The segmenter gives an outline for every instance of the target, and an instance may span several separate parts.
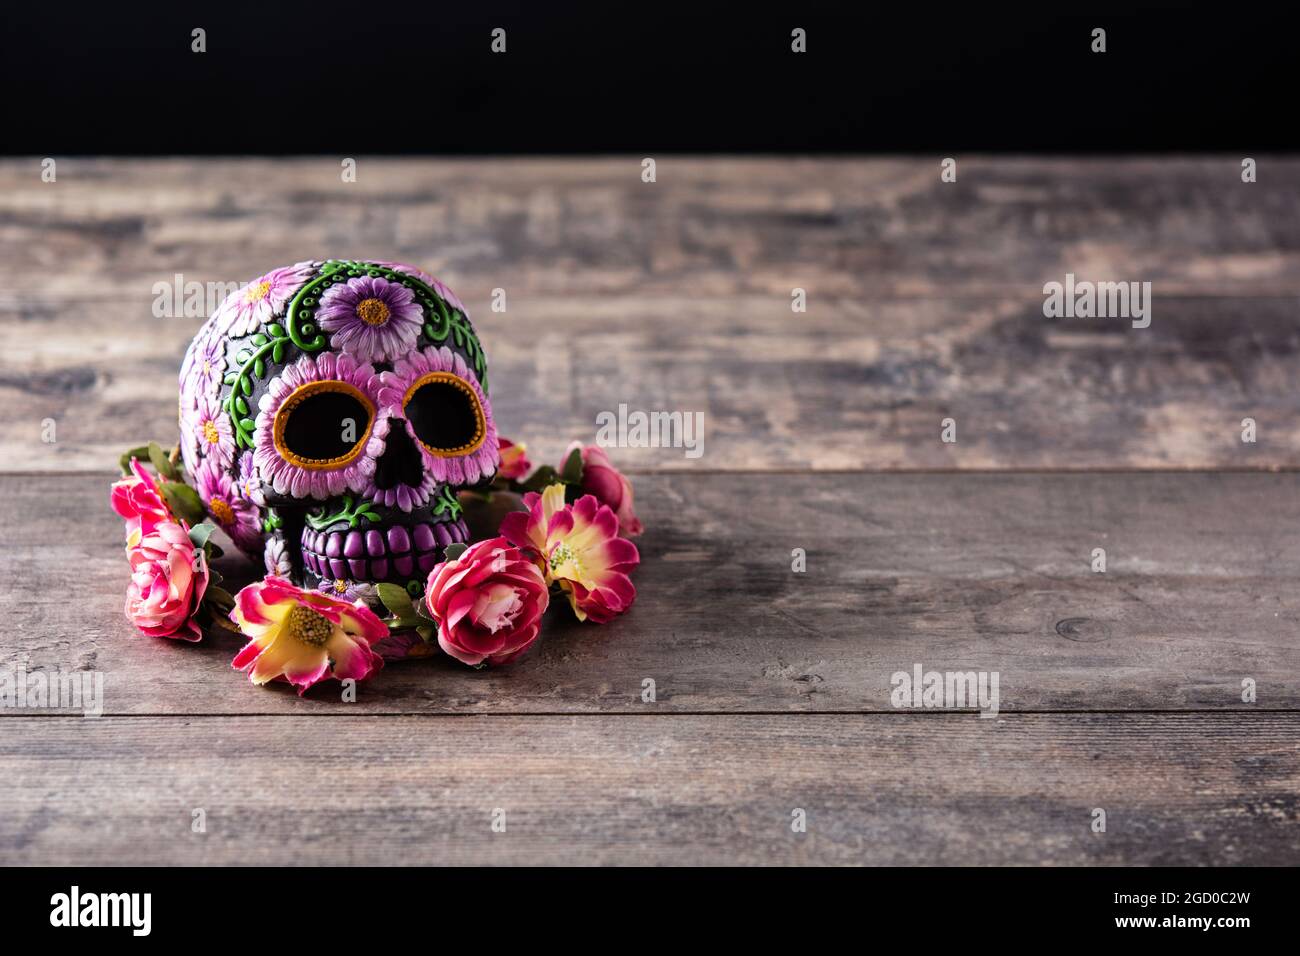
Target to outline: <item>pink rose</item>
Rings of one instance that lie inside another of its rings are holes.
[[[191,618],[198,609],[207,586],[209,575],[205,557],[196,558],[196,549],[182,525],[172,521],[163,521],[152,525],[137,546],[128,548],[128,559],[132,569],[132,578],[128,588],[125,609],[126,618],[146,635],[196,641],[202,637],[200,628]]]
[[[597,446],[583,446],[575,441],[566,451],[563,460],[567,460],[575,448],[582,448],[583,473],[580,488],[582,492],[593,495],[600,503],[608,506],[616,515],[619,525],[619,533],[625,537],[637,537],[645,530],[633,507],[633,491],[630,481],[613,466],[603,449]]]
[[[516,480],[525,477],[532,469],[532,463],[527,457],[526,446],[522,443],[516,444],[505,438],[498,437],[500,463],[497,471],[498,477],[509,480]]]
[[[110,501],[114,511],[126,520],[126,541],[129,549],[138,546],[142,538],[152,534],[159,523],[173,521],[152,474],[136,459],[132,458],[130,464],[133,474],[120,480],[112,485]]]
[[[509,663],[529,648],[540,634],[540,619],[549,602],[548,586],[537,566],[502,537],[476,543],[454,560],[437,565],[429,575],[424,602],[429,613],[438,623],[438,644],[448,654],[469,665]]]

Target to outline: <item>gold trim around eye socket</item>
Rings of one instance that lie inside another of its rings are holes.
[[[403,413],[416,392],[425,385],[435,382],[444,382],[454,386],[469,398],[476,418],[476,428],[474,436],[469,443],[451,449],[434,448],[420,438],[420,443],[424,448],[437,457],[455,457],[471,454],[482,446],[486,437],[486,419],[478,397],[469,383],[452,373],[443,371],[434,371],[426,374],[417,380],[407,389],[402,401]]]
[[[277,451],[287,462],[306,470],[332,470],[351,463],[361,455],[368,441],[373,425],[375,414],[375,407],[368,397],[353,385],[341,381],[329,380],[309,382],[297,388],[285,399],[276,413],[272,427],[272,440]],[[335,392],[350,395],[361,403],[369,413],[365,432],[345,455],[329,459],[311,459],[302,457],[288,449],[284,442],[284,433],[290,414],[305,400],[317,394]]]

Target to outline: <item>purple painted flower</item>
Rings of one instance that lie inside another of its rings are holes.
[[[376,602],[378,598],[377,588],[369,584],[341,579],[330,580],[324,578],[317,587],[319,591],[341,600],[353,603],[359,600],[369,605]]]
[[[273,534],[267,537],[264,552],[264,562],[267,574],[275,576],[285,577],[292,573],[292,564],[284,537],[278,534]]]
[[[316,272],[317,262],[306,261],[290,266],[273,270],[231,294],[219,307],[216,314],[218,334],[236,337],[248,334],[283,310],[291,298]]]
[[[236,494],[260,507],[265,505],[265,498],[260,477],[257,473],[254,461],[254,453],[250,449],[241,455],[238,466],[238,479],[235,485]]]
[[[195,476],[196,490],[207,511],[240,549],[254,555],[262,548],[261,524],[257,509],[252,503],[236,494],[227,470],[214,458],[210,457],[203,462]]]
[[[377,385],[372,365],[359,365],[352,355],[338,353],[324,353],[316,357],[303,356],[274,380],[260,400],[255,430],[254,464],[260,477],[279,494],[324,499],[339,495],[349,489],[367,496],[374,494],[373,479],[377,462],[370,455],[360,452],[331,467],[309,466],[277,447],[275,422],[277,414],[296,390],[315,382],[342,382],[353,387],[369,403]],[[359,443],[367,440],[364,431],[359,437]]]
[[[332,334],[330,341],[333,349],[350,352],[365,362],[392,360],[410,351],[415,345],[423,325],[423,312],[410,289],[381,277],[364,276],[334,285],[322,295],[316,319],[319,326]]]
[[[197,352],[192,374],[200,392],[214,396],[220,391],[223,374],[226,368],[225,347],[224,340],[217,338],[206,340]]]
[[[475,375],[462,357],[448,348],[431,346],[396,360],[392,370],[381,372],[378,396],[380,408],[379,417],[381,422],[399,418],[404,420],[407,432],[421,450],[426,472],[437,481],[457,485],[474,483],[493,474],[500,461],[498,442],[490,404]],[[405,409],[408,394],[419,385],[421,380],[435,373],[449,373],[470,390],[482,415],[480,432],[473,447],[463,453],[435,451],[420,440]],[[366,453],[375,458],[375,437]]]
[[[188,413],[182,430],[188,454],[187,467],[193,472],[199,456],[220,462],[223,467],[229,467],[233,459],[235,444],[232,425],[225,410],[214,397],[200,392],[196,397],[195,407]]]
[[[414,266],[403,263],[388,261],[376,261],[377,264],[414,277],[423,282],[431,288],[450,305],[463,313],[468,317],[468,311],[462,302],[450,288],[433,276]]]

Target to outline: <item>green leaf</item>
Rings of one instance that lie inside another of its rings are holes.
[[[210,581],[203,598],[204,602],[212,605],[223,612],[228,612],[235,604],[234,598],[228,591],[218,586],[213,586]]]
[[[205,518],[205,511],[201,500],[196,491],[185,484],[178,482],[163,481],[160,485],[160,490],[168,506],[174,514],[191,524],[197,524]]]
[[[282,363],[284,356],[284,340],[277,340],[274,345],[271,352],[272,360],[276,363]]]
[[[277,323],[273,323],[267,326],[267,330],[271,336],[278,338],[284,337],[285,331],[281,325]]]
[[[242,349],[235,355],[235,363],[241,366],[247,363],[251,357],[251,353],[246,349]]]
[[[583,469],[582,451],[581,447],[575,447],[566,459],[559,477],[562,482],[571,485],[581,485]]]
[[[205,520],[191,527],[189,537],[195,548],[202,548],[207,544],[210,537],[216,530],[216,525],[210,521]]]
[[[559,475],[551,465],[541,465],[520,485],[525,491],[540,492],[550,485],[559,480]]]
[[[240,378],[239,386],[245,396],[251,396],[253,389],[252,381],[246,376]]]
[[[149,446],[140,446],[129,450],[119,457],[119,464],[123,475],[131,475],[130,462],[131,459],[143,460],[149,457]]]
[[[418,619],[428,623],[437,624],[437,620],[430,612],[424,600],[420,600],[414,603],[415,612]]]
[[[257,378],[265,378],[265,364],[262,358],[260,357],[256,359],[254,366],[254,373]]]
[[[242,430],[248,433],[252,433],[255,428],[255,422],[250,418],[245,417],[239,420],[239,424]]]
[[[247,416],[249,413],[249,407],[244,397],[240,396],[235,396],[234,403],[234,407],[237,413],[242,416]]]
[[[258,346],[266,345],[269,340],[265,334],[259,333],[255,333],[251,338],[252,343]]]
[[[157,442],[150,442],[147,449],[148,456],[155,469],[161,477],[171,480],[176,480],[178,476],[175,468],[165,452]]]
[[[237,369],[226,374],[223,379],[223,383],[227,385],[233,385],[239,377],[239,373]]]
[[[459,558],[468,548],[463,542],[455,542],[448,545],[444,548],[444,561],[453,561]]]
[[[406,627],[413,626],[419,622],[415,608],[411,598],[403,587],[389,583],[381,583],[376,585],[376,589],[381,600],[387,609],[395,615],[400,626]]]
[[[428,625],[421,625],[416,627],[416,632],[426,644],[430,644],[434,642],[435,636],[435,629]]]

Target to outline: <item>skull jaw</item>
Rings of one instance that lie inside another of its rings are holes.
[[[444,549],[452,543],[468,543],[469,532],[452,491],[445,486],[425,505],[407,512],[374,503],[366,503],[360,511],[348,498],[333,499],[297,515],[300,530],[291,535],[297,546],[293,564],[300,586],[317,589],[325,582],[343,582],[363,588],[381,583],[393,583],[419,594],[430,571],[444,559]]]

